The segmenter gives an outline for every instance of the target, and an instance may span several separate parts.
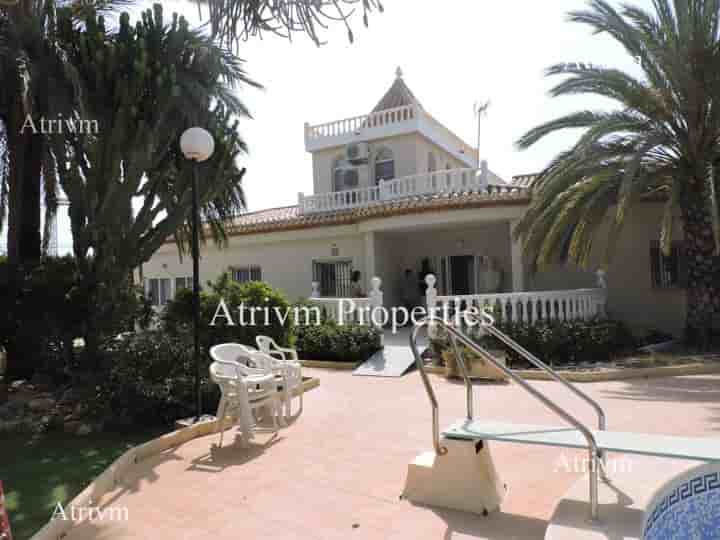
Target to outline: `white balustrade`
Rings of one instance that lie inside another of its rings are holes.
[[[323,193],[311,196],[299,195],[298,202],[302,213],[308,213],[347,209],[366,206],[381,200],[378,187],[373,187],[333,192]]]
[[[381,180],[378,186],[343,191],[323,193],[310,196],[299,194],[298,203],[302,213],[326,212],[367,206],[381,202],[405,198],[441,194],[464,193],[472,193],[491,200],[527,197],[527,189],[510,186],[487,185],[487,169],[460,168],[419,174],[388,180]]]
[[[330,137],[336,137],[346,135],[356,135],[367,129],[385,127],[416,119],[418,115],[418,111],[413,105],[409,105],[375,112],[368,114],[334,121],[322,124],[311,126],[306,124],[305,133],[307,142]]]
[[[459,311],[472,307],[479,311],[483,309],[491,313],[499,321],[523,322],[588,320],[597,317],[604,317],[607,292],[605,287],[568,290],[515,292],[505,293],[462,295],[438,295],[435,286],[436,278],[429,274],[425,279],[428,286],[426,294],[428,311],[434,308],[436,317],[450,317]]]

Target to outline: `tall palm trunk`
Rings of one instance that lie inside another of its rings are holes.
[[[24,155],[25,161],[22,180],[22,209],[19,226],[19,256],[20,264],[26,269],[33,268],[39,263],[42,251],[41,236],[41,182],[42,160],[44,140],[42,136],[31,134],[27,143]]]
[[[688,267],[686,337],[690,343],[701,343],[714,316],[720,316],[720,256],[715,254],[712,217],[708,202],[710,194],[704,187],[706,183],[697,179],[689,183],[682,203],[685,238],[685,255]]]
[[[8,240],[7,245],[9,298],[12,303],[11,310],[19,305],[22,294],[23,274],[34,267],[39,262],[41,251],[40,229],[41,169],[43,146],[42,135],[22,129],[26,118],[21,96],[19,80],[15,79],[14,84],[16,97],[8,116],[7,135],[7,151],[9,155]],[[7,346],[7,371],[9,376],[27,377],[33,373],[39,357],[37,340],[30,340],[17,338]],[[21,335],[30,335],[21,331]]]
[[[8,238],[8,258],[11,268],[23,267],[32,268],[38,263],[41,255],[41,178],[44,135],[35,133],[29,128],[23,130],[27,112],[23,104],[23,95],[26,90],[21,82],[20,73],[16,71],[12,80],[7,82],[12,88],[14,99],[9,112],[7,151],[10,157],[9,170]],[[10,20],[14,23],[31,17],[33,4],[30,0],[22,0],[15,6],[8,9]],[[27,99],[33,100],[33,107],[36,114],[43,114],[45,104],[37,102],[31,94]]]

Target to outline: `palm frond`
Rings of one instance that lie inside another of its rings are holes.
[[[601,224],[607,239],[605,265],[609,261],[630,211],[647,194],[667,194],[660,232],[664,253],[670,248],[674,215],[680,210],[684,218],[706,212],[713,225],[715,257],[720,253],[720,214],[714,164],[720,163],[720,74],[715,68],[720,62],[720,0],[653,0],[651,11],[630,5],[615,7],[608,0],[590,0],[586,9],[569,13],[570,20],[590,27],[594,33],[608,34],[640,64],[643,76],[637,77],[615,68],[585,63],[563,63],[549,67],[546,75],[563,77],[551,90],[552,97],[586,94],[608,97],[615,106],[607,111],[578,111],[544,123],[528,131],[516,142],[519,148],[528,148],[552,133],[569,128],[582,131],[574,145],[554,158],[537,179],[529,208],[514,231],[516,238],[521,238],[527,254],[537,267],[562,257],[576,264],[587,264],[593,239]],[[695,210],[683,211],[689,204]]]

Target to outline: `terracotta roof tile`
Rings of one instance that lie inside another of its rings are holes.
[[[491,193],[455,193],[416,197],[377,203],[357,208],[324,212],[301,213],[298,205],[257,211],[242,215],[235,219],[227,232],[231,235],[241,235],[318,227],[323,226],[352,224],[371,219],[441,210],[459,209],[527,204],[529,200],[528,194],[519,191],[509,192],[497,190]]]
[[[511,184],[518,187],[528,188],[532,187],[539,174],[535,173],[531,174],[517,175],[512,177]]]

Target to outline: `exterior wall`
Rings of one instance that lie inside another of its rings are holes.
[[[417,173],[429,172],[429,158],[431,151],[435,158],[436,170],[440,170],[462,168],[467,168],[467,165],[425,137],[420,137],[416,146],[417,152],[417,160],[418,166]]]
[[[399,304],[401,300],[397,284],[402,271],[402,239],[379,233],[375,233],[376,241],[375,274],[382,279],[383,302],[386,307],[390,307]]]
[[[370,279],[377,275],[383,280],[384,302],[389,306],[399,303],[399,281],[405,268],[419,272],[421,258],[446,255],[475,254],[490,254],[499,261],[503,269],[509,272],[510,262],[508,220],[516,217],[523,210],[520,206],[445,211],[377,219],[354,225],[331,226],[292,231],[236,236],[230,236],[228,248],[219,249],[210,242],[201,248],[201,284],[213,280],[231,267],[246,266],[261,266],[263,280],[280,289],[292,300],[309,296],[311,289],[313,261],[351,260],[354,269],[361,270],[364,291],[370,290]],[[180,261],[175,244],[166,244],[142,267],[144,279],[188,277],[192,275],[191,259],[187,255]],[[457,242],[464,238],[465,248],[457,251]],[[338,248],[338,256],[332,256],[333,247]]]
[[[487,223],[455,226],[451,229],[439,230],[431,229],[404,233],[378,234],[384,249],[375,257],[381,262],[377,267],[385,284],[383,290],[386,298],[393,300],[385,305],[399,304],[400,300],[400,288],[405,269],[411,269],[416,276],[420,273],[422,260],[427,258],[434,273],[439,274],[439,258],[444,256],[485,255],[492,257],[502,272],[501,291],[512,291],[512,279],[511,256],[509,240],[509,224],[505,222]]]
[[[683,331],[686,312],[686,294],[682,288],[660,289],[653,287],[651,276],[650,242],[658,240],[663,207],[662,203],[643,203],[635,207],[630,215],[618,241],[607,272],[608,292],[608,312],[611,317],[624,320],[637,332],[643,333],[653,328],[679,336]],[[585,271],[578,268],[556,268],[529,277],[529,290],[545,290],[590,287],[596,286],[595,271]],[[596,269],[600,267],[607,247],[607,233],[609,222],[599,231],[593,250],[589,268]],[[682,241],[683,236],[681,220],[677,217],[674,228],[674,240]]]
[[[212,280],[231,266],[260,265],[264,280],[284,291],[291,300],[308,296],[311,289],[313,260],[351,260],[354,268],[362,272],[364,290],[370,290],[369,280],[374,274],[382,278],[386,306],[396,305],[400,302],[399,285],[405,267],[419,273],[421,259],[452,255],[491,255],[503,271],[502,291],[512,290],[512,256],[508,221],[521,216],[523,208],[518,206],[444,211],[373,219],[354,225],[322,227],[303,230],[231,237],[228,249],[220,250],[209,244],[202,249],[201,282]],[[683,289],[657,289],[652,286],[650,267],[650,243],[658,238],[662,204],[646,203],[635,207],[617,244],[614,257],[607,273],[609,289],[608,308],[610,316],[627,321],[636,332],[657,329],[679,335],[683,330],[686,308],[686,295]],[[532,275],[525,271],[524,282],[526,290],[561,290],[596,286],[595,269],[599,268],[606,246],[606,231],[601,229],[595,244],[588,271],[571,267],[555,267]],[[192,275],[190,257],[180,262],[174,245],[165,245],[143,268],[144,278],[172,278]],[[674,228],[677,241],[683,239],[680,222]],[[333,245],[338,248],[338,256],[332,256]]]
[[[262,270],[262,279],[284,292],[291,301],[311,295],[312,261],[352,260],[353,268],[360,269],[364,276],[365,247],[362,235],[351,227],[340,226],[331,231],[315,229],[292,233],[276,233],[269,235],[231,237],[228,249],[218,249],[210,243],[201,250],[201,284],[213,280],[232,266],[260,266]],[[172,278],[192,275],[192,265],[190,257],[185,257],[180,263],[175,245],[165,245],[143,268],[143,278]],[[338,256],[333,256],[331,250],[337,246]]]
[[[386,147],[392,151],[395,162],[395,176],[400,177],[427,171],[427,156],[430,146],[434,147],[438,156],[442,153],[442,164],[445,169],[445,162],[452,162],[454,168],[463,166],[460,162],[423,137],[417,134],[408,134],[369,141],[371,158],[368,164],[361,169],[358,188],[370,187],[374,185],[374,157],[381,147]],[[344,156],[344,147],[341,146],[312,152],[313,165],[313,185],[315,194],[331,192],[333,190],[332,179],[333,164],[336,158]]]

